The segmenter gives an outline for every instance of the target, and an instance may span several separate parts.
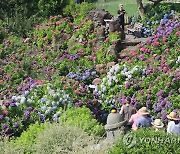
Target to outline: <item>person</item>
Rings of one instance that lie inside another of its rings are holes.
[[[142,106],[139,104],[138,103],[135,107],[135,111],[136,113],[132,115],[129,121],[129,122],[132,126],[132,128],[135,128],[135,124],[137,120],[141,117],[143,116],[139,113],[139,110]]]
[[[122,106],[120,112],[119,112],[126,121],[128,121],[128,122],[127,126],[130,127],[131,127],[131,124],[129,122],[130,118],[134,113],[135,115],[135,108],[134,107],[130,105],[131,100],[130,97],[127,97],[126,100],[126,104]]]
[[[123,5],[121,3],[119,6],[119,9],[117,13],[118,14],[118,18],[119,22],[122,27],[122,28],[124,32],[124,16],[126,13],[127,12],[123,9]]]
[[[121,115],[118,113],[116,108],[112,108],[111,111],[112,112],[108,115],[107,120],[107,124],[105,125],[106,137],[107,135],[106,140],[109,142],[113,142],[120,137],[124,136],[122,135],[126,133],[126,125],[127,121],[123,119]]]
[[[132,129],[136,131],[137,130],[142,127],[150,127],[151,125],[152,120],[151,120],[149,111],[148,111],[146,107],[142,107],[139,111],[139,113],[143,116],[141,117],[136,121],[135,125],[136,126]]]
[[[167,114],[167,118],[170,120],[172,120],[168,122],[167,131],[167,133],[171,133],[177,136],[179,136],[180,134],[180,119],[176,112],[171,112],[168,116]]]
[[[153,130],[154,128],[156,132],[157,131],[162,130],[162,129],[164,126],[163,121],[162,123],[161,119],[155,119],[154,122],[151,122]]]

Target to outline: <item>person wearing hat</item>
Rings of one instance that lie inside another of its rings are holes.
[[[139,111],[139,113],[143,116],[141,117],[136,121],[135,125],[136,126],[132,129],[136,131],[137,130],[142,127],[150,127],[151,125],[152,120],[151,120],[149,111],[148,111],[146,107],[142,107]]]
[[[127,12],[123,9],[123,5],[121,3],[119,6],[119,9],[117,13],[118,14],[118,18],[119,22],[122,27],[123,31],[124,29],[124,16],[126,13]]]
[[[132,115],[129,121],[129,122],[132,126],[132,128],[135,128],[136,127],[135,124],[137,120],[141,117],[143,116],[139,113],[139,110],[142,106],[140,104],[136,104],[138,105],[135,105],[135,111],[136,113]]]
[[[156,131],[161,130],[164,126],[164,125],[161,120],[162,119],[155,119],[154,122],[151,122],[152,126],[152,128],[156,129],[154,130]]]
[[[180,118],[176,112],[171,112],[168,116],[167,114],[167,118],[170,120],[172,120],[168,122],[167,131],[167,133],[171,133],[177,136],[179,136],[180,134]]]

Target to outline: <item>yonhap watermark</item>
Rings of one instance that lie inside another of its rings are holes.
[[[176,143],[180,143],[180,138],[175,138],[165,137],[167,138],[163,137],[141,137],[143,138],[139,138],[140,142],[140,143],[151,144],[169,144]]]
[[[126,134],[123,138],[123,144],[129,148],[133,147],[137,144],[157,144],[161,145],[168,144],[172,144],[177,143],[175,144],[180,144],[180,137],[176,137],[164,136],[165,137],[160,136],[144,137],[139,137],[135,134],[133,133],[130,133]]]

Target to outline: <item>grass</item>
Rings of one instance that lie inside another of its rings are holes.
[[[127,16],[131,16],[136,15],[138,14],[137,7],[137,5],[136,0],[106,0],[106,3],[105,0],[99,0],[96,4],[97,8],[102,9],[104,9],[108,11],[113,15],[117,17],[117,12],[119,8],[119,4],[123,4],[124,6],[125,11],[126,9],[127,15]],[[148,2],[144,0],[144,2],[143,0],[144,4]]]

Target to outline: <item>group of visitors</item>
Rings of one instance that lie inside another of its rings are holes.
[[[127,121],[126,126],[126,127],[136,131],[140,128],[151,127],[156,131],[161,130],[164,128],[164,125],[161,119],[157,119],[153,120],[150,115],[150,113],[146,107],[143,107],[139,104],[138,103],[135,107],[130,104],[131,100],[129,97],[126,100],[125,105],[122,106],[119,113],[124,120]],[[169,119],[169,121],[167,127],[167,133],[171,133],[178,136],[179,134],[180,136],[180,119],[179,115],[175,112],[171,112],[168,116],[167,114],[167,119]],[[111,114],[113,113],[117,113],[117,109],[113,108]]]

